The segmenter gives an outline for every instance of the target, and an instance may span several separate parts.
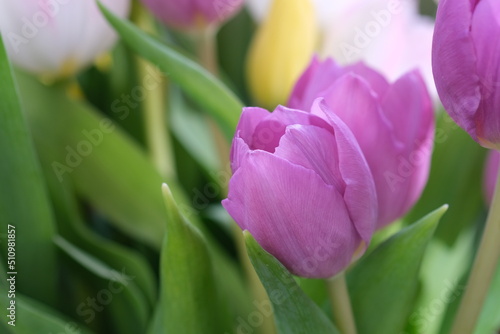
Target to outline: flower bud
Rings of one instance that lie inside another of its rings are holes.
[[[309,0],[275,0],[267,17],[259,27],[250,48],[248,57],[247,70],[250,91],[257,104],[273,108],[277,105],[285,102],[298,76],[302,73],[314,51],[317,29],[314,9]]]
[[[338,117],[344,121],[354,134],[366,158],[375,182],[379,206],[377,228],[381,228],[401,217],[413,206],[420,196],[427,182],[432,154],[434,131],[434,122],[432,102],[422,78],[417,71],[408,73],[391,85],[377,72],[361,63],[341,68],[331,58],[322,62],[315,58],[296,84],[288,104],[291,108],[308,109],[316,98],[323,97],[325,102]]]
[[[260,108],[244,108],[232,145],[231,158],[233,176],[230,181],[228,198],[222,204],[243,230],[248,230],[266,251],[270,252],[293,273],[304,277],[319,278],[331,277],[344,269],[366,249],[374,230],[377,213],[377,202],[373,179],[362,153],[350,130],[322,101],[318,99],[307,112],[287,108],[280,106],[272,113]]]
[[[144,4],[149,7],[153,14],[155,15],[167,25],[179,29],[197,29],[205,27],[211,24],[219,24],[231,17],[239,11],[243,4],[243,0],[143,0]]]
[[[498,36],[500,36],[500,2],[496,0],[443,0],[439,2],[433,44],[433,68],[435,80],[439,95],[444,107],[453,119],[475,140],[481,145],[488,148],[500,149],[500,45]]]
[[[109,49],[116,42],[117,36],[100,12],[95,1],[43,0],[26,0],[20,1],[0,0],[0,29],[10,57],[15,64],[28,71],[37,74],[52,77],[64,77],[72,75],[90,63],[98,56]],[[129,13],[130,0],[102,0],[102,3],[119,16],[124,17]]]

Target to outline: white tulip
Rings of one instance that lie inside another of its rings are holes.
[[[94,0],[0,0],[0,30],[10,58],[18,66],[32,73],[56,77],[69,76],[88,65],[98,56],[111,48],[117,39],[117,35],[105,20],[98,8]],[[102,0],[103,4],[120,17],[127,17],[130,7],[130,0]]]

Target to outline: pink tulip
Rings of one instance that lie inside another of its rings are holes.
[[[433,44],[433,68],[437,89],[443,105],[452,118],[478,142],[484,147],[500,149],[500,38],[500,2],[496,0],[443,0],[439,2]]]
[[[143,0],[144,4],[149,7],[153,14],[162,20],[165,24],[176,28],[185,29],[204,27],[210,24],[220,23],[231,17],[239,11],[243,4],[243,0]]]
[[[117,38],[116,34],[100,12],[95,1],[45,0],[24,0],[20,1],[0,0],[0,29],[10,57],[15,64],[32,73],[54,77],[61,77],[73,75],[84,67],[89,65],[95,58],[112,47]],[[101,0],[105,5],[117,15],[125,18],[128,14],[131,0]]]
[[[308,110],[316,98],[323,97],[330,109],[344,121],[354,134],[365,156],[374,178],[378,200],[378,210],[377,228],[381,228],[401,217],[410,209],[419,198],[427,182],[430,166],[434,132],[434,123],[432,102],[422,78],[417,71],[408,73],[391,85],[377,72],[361,63],[341,68],[331,58],[322,62],[315,58],[296,84],[289,101],[289,107]]]
[[[500,152],[493,150],[489,152],[489,154],[486,163],[484,175],[484,182],[483,186],[487,203],[490,204],[492,203],[495,187],[497,181],[498,173],[500,166]]]
[[[377,204],[373,179],[362,153],[350,130],[321,100],[317,100],[307,112],[287,108],[280,106],[272,113],[260,108],[244,108],[233,142],[231,156],[232,169],[234,174],[230,181],[228,198],[222,204],[243,230],[248,230],[262,246],[279,260],[294,274],[306,277],[325,278],[335,275],[348,266],[353,258],[363,253],[370,240],[375,227]]]

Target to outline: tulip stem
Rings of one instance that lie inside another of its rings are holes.
[[[151,81],[157,83],[155,86],[148,88],[143,103],[147,143],[153,162],[161,176],[167,179],[174,178],[176,174],[175,169],[175,161],[170,137],[167,131],[167,107],[165,97],[166,85],[164,76],[158,70],[154,70],[152,64],[142,59],[137,59],[138,72],[139,78],[142,82],[147,78],[153,77]],[[137,25],[147,32],[154,33],[155,29],[150,17],[141,6],[136,5],[134,12]]]
[[[499,171],[495,191],[481,241],[474,262],[466,289],[452,327],[451,334],[466,334],[473,333],[492,280],[500,259],[500,246],[499,242],[500,238],[500,169]]]
[[[351,302],[344,272],[343,272],[327,280],[326,281],[332,309],[333,318],[341,334],[355,334],[357,333],[354,316],[352,310]]]

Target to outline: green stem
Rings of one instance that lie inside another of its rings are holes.
[[[334,319],[335,323],[342,334],[356,334],[357,332],[350,299],[344,271],[333,278],[326,280],[329,295]]]
[[[146,130],[146,138],[148,147],[154,164],[162,177],[170,180],[176,176],[174,155],[173,153],[171,139],[167,131],[168,126],[167,121],[167,106],[165,98],[166,84],[164,76],[158,71],[151,71],[152,64],[142,59],[137,58],[137,62],[139,79],[155,76],[154,81],[160,83],[155,87],[149,88],[143,102],[144,118]],[[139,27],[148,32],[154,33],[155,29],[151,19],[142,7],[137,6],[135,9],[135,21]]]
[[[481,241],[472,269],[466,289],[452,327],[451,334],[468,334],[473,333],[492,280],[500,259],[500,246],[499,242],[500,238],[500,170],[496,185],[495,192]]]

